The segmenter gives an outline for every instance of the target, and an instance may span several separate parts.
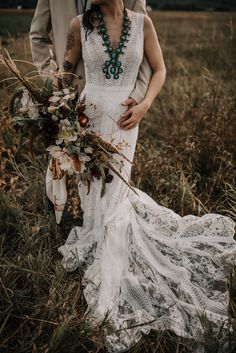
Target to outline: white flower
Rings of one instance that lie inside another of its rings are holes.
[[[93,148],[91,147],[86,147],[84,150],[86,154],[89,153],[87,154],[93,153]]]
[[[54,106],[50,106],[47,108],[48,112],[53,113],[55,113],[57,109],[58,108]]]
[[[53,94],[55,96],[61,96],[64,94],[60,91],[54,91]]]
[[[37,106],[33,105],[35,106],[29,107],[29,109],[28,114],[30,118],[35,119],[37,119],[38,115],[38,110]]]
[[[61,144],[64,141],[66,143],[73,141],[76,141],[78,137],[78,133],[71,124],[69,120],[68,119],[64,119],[60,121],[60,130],[58,135],[58,139],[56,141],[57,144]]]
[[[34,105],[34,104],[31,97],[30,96],[28,91],[26,90],[24,90],[21,100],[22,107],[23,106],[27,106],[27,108],[30,104],[30,106]]]
[[[75,99],[75,93],[70,93],[70,90],[67,88],[66,88],[62,90],[63,94],[64,94],[63,99],[64,100],[66,101]]]
[[[31,97],[29,97],[28,104],[29,107],[35,107],[35,103],[33,101]]]
[[[57,145],[59,145],[63,143],[63,138],[59,138],[55,141]]]
[[[62,152],[60,158],[59,157],[60,163],[60,165],[61,169],[70,173],[73,173],[75,170],[74,166],[74,162],[73,159],[64,152]]]
[[[50,102],[55,103],[59,102],[61,99],[61,97],[55,95],[55,92],[54,95],[49,98],[49,100]]]
[[[51,152],[51,154],[55,154],[54,153],[62,151],[62,148],[54,145],[51,145],[45,150]]]
[[[26,106],[28,106],[29,101],[30,97],[29,96],[29,92],[26,90],[24,90],[23,93],[21,100],[21,103],[23,107]]]
[[[24,90],[23,93],[21,100],[21,104],[22,104],[21,108],[18,110],[22,113],[27,113],[29,117],[34,119],[38,117],[38,106],[33,102],[32,98],[27,90]]]
[[[70,123],[68,119],[62,119],[60,122],[60,124],[68,127],[70,126]]]
[[[55,158],[59,161],[61,170],[65,171],[66,172],[73,173],[75,172],[74,163],[73,159],[60,147],[59,146],[51,145],[46,150],[50,152],[51,156]]]
[[[84,153],[80,153],[79,156],[79,160],[83,162],[89,162],[91,159],[91,157],[90,157]]]
[[[68,101],[71,97],[69,94],[65,96],[62,98],[66,101]]]
[[[52,115],[51,119],[54,121],[58,121],[58,117],[56,115]]]
[[[24,106],[20,108],[19,111],[19,112],[26,113],[27,113],[29,109],[27,108],[29,107]]]
[[[62,106],[69,110],[70,108],[66,101],[62,101],[62,102],[59,106],[58,108],[62,107]]]
[[[73,134],[69,135],[71,136],[68,136],[68,138],[63,139],[67,142],[76,141],[77,139],[77,135]]]

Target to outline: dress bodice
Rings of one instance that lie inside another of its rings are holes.
[[[113,90],[125,88],[134,88],[136,81],[140,65],[142,61],[144,53],[144,33],[143,29],[144,19],[144,15],[139,13],[133,13],[131,24],[130,35],[128,39],[127,47],[124,50],[124,54],[119,55],[119,61],[121,61],[124,72],[120,75],[119,79],[112,78],[107,79],[103,71],[103,66],[105,61],[110,59],[109,53],[105,52],[106,48],[103,44],[103,39],[96,28],[89,34],[85,37],[86,31],[84,27],[83,28],[82,19],[83,15],[79,15],[78,18],[80,22],[81,32],[82,56],[84,61],[86,86],[89,87],[110,88]]]

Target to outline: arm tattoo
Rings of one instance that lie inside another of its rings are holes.
[[[75,65],[70,62],[66,60],[63,62],[63,69],[66,71],[73,71],[74,67],[74,66]]]
[[[68,51],[72,49],[75,45],[75,34],[73,32],[69,32],[67,36],[66,47],[66,54],[68,54]]]

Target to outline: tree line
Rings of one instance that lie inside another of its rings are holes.
[[[163,10],[172,10],[195,11],[202,11],[212,9],[218,11],[225,11],[236,10],[236,1],[234,0],[179,0],[150,0],[146,2],[154,9]]]
[[[29,0],[25,1],[17,0],[5,0],[0,3],[0,8],[17,8],[19,6],[23,6],[21,7],[27,9],[34,8],[35,8],[37,4],[37,0]]]

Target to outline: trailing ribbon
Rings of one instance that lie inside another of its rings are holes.
[[[57,224],[60,224],[62,216],[67,199],[66,175],[65,173],[61,174],[59,178],[55,178],[55,168],[57,167],[57,163],[55,159],[51,158],[48,164],[46,175],[46,194],[47,196],[54,206],[54,209],[56,221]]]

